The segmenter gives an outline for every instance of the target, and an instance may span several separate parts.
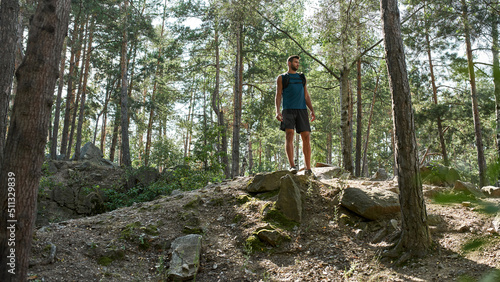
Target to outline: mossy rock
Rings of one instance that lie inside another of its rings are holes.
[[[102,255],[98,257],[97,262],[98,264],[103,266],[107,266],[112,263],[112,262],[117,260],[121,260],[125,257],[125,253],[124,250],[118,249],[120,250],[111,249],[113,250],[106,250]]]
[[[244,246],[247,253],[250,254],[257,252],[262,252],[266,250],[266,246],[265,246],[264,242],[261,241],[257,235],[251,234],[245,241],[245,246]]]
[[[263,209],[264,217],[265,222],[273,223],[279,227],[284,229],[287,230],[292,230],[295,226],[299,225],[299,223],[295,221],[289,219],[280,211],[277,208],[274,204],[269,205],[271,206],[267,206],[267,211],[265,206]]]
[[[238,195],[236,198],[237,203],[241,205],[246,203],[250,201],[251,201],[251,197],[248,195]]]
[[[197,195],[182,207],[185,209],[195,209],[199,207],[203,202],[203,201],[199,195]]]

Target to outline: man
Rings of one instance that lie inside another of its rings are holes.
[[[298,170],[294,161],[294,130],[301,135],[303,146],[303,151],[306,167],[305,175],[312,175],[310,159],[311,159],[311,153],[310,134],[311,130],[309,122],[308,107],[311,113],[311,122],[315,120],[315,115],[307,88],[305,77],[301,74],[297,73],[300,57],[296,55],[289,57],[287,61],[288,67],[287,73],[278,76],[277,83],[275,101],[276,113],[276,117],[281,123],[281,129],[285,131],[286,135],[286,140],[285,144],[286,152],[290,167],[290,171],[295,174]],[[282,104],[283,106],[283,112],[279,111]]]

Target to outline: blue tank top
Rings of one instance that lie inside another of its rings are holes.
[[[300,74],[294,73],[296,74],[288,74],[290,79],[287,88],[283,89],[282,96],[282,100],[283,110],[288,109],[307,109],[305,100],[304,89],[302,80],[299,75]],[[283,80],[283,74],[282,76],[282,82]]]

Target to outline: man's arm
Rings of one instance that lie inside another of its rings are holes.
[[[310,96],[308,92],[307,87],[308,86],[304,85],[304,92],[306,104],[309,109],[311,113],[311,121],[314,121],[316,119],[314,111],[311,100]]]
[[[275,101],[276,115],[276,119],[279,121],[283,121],[282,113],[281,112],[280,107],[281,109],[282,90],[282,77],[283,76],[279,75],[276,81],[276,90]]]

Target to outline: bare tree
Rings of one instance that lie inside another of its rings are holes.
[[[10,125],[5,147],[5,157],[0,175],[2,180],[0,184],[0,265],[0,281],[26,281],[27,275],[33,230],[35,219],[38,188],[48,131],[54,90],[59,72],[57,68],[60,61],[63,42],[67,32],[70,6],[71,0],[48,0],[40,1],[31,23],[28,39],[26,54],[22,63],[16,73],[18,87],[11,118]]]

